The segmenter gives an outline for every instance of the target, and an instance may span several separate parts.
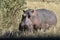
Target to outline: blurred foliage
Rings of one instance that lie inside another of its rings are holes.
[[[18,27],[21,17],[22,12],[21,11],[27,7],[23,6],[26,4],[25,0],[0,0],[0,29],[3,29],[4,31],[5,27],[7,31],[8,29],[11,30],[12,30],[12,28],[14,28],[18,29]],[[11,26],[11,29],[10,28]]]
[[[60,2],[60,0],[26,0],[28,1],[35,2],[33,1],[45,2]]]

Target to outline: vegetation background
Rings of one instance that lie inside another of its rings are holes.
[[[60,15],[60,0],[0,0],[0,36],[2,37],[6,37],[4,36],[9,37],[10,34],[11,36],[14,35],[14,37],[18,36],[17,37],[27,36],[31,37],[29,36],[36,36],[34,37],[39,36],[47,37],[50,36],[60,36],[60,17],[59,19]],[[22,13],[23,8],[24,10],[31,9],[40,9],[43,8],[51,10],[54,12],[55,12],[55,13],[57,17],[57,24],[55,28],[53,29],[52,27],[51,29],[46,31],[47,32],[43,32],[39,31],[35,33],[29,32],[19,32],[18,27],[19,29],[19,24],[22,17],[23,11]],[[11,35],[10,33],[11,33],[13,34]]]

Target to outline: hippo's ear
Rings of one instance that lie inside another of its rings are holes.
[[[22,11],[25,13],[25,10]]]

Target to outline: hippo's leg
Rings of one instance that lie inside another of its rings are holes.
[[[48,29],[52,27],[52,25],[50,23],[47,28]]]
[[[41,30],[41,27],[38,28]]]
[[[33,32],[33,25],[31,25],[30,30],[30,32]]]
[[[37,29],[38,29],[36,25],[32,25],[34,26],[34,30],[37,31]]]
[[[32,32],[33,32],[33,25],[30,25],[29,31]]]
[[[42,29],[44,30],[41,30],[45,32],[46,30],[46,24],[42,24]]]
[[[25,25],[24,24],[23,31],[27,31],[29,29],[27,27],[29,26]]]
[[[20,26],[19,29],[19,31],[23,31],[23,26]]]
[[[41,31],[42,26],[40,23],[39,28]]]

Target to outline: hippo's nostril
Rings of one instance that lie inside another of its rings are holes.
[[[28,18],[30,18],[30,15],[28,15]]]

